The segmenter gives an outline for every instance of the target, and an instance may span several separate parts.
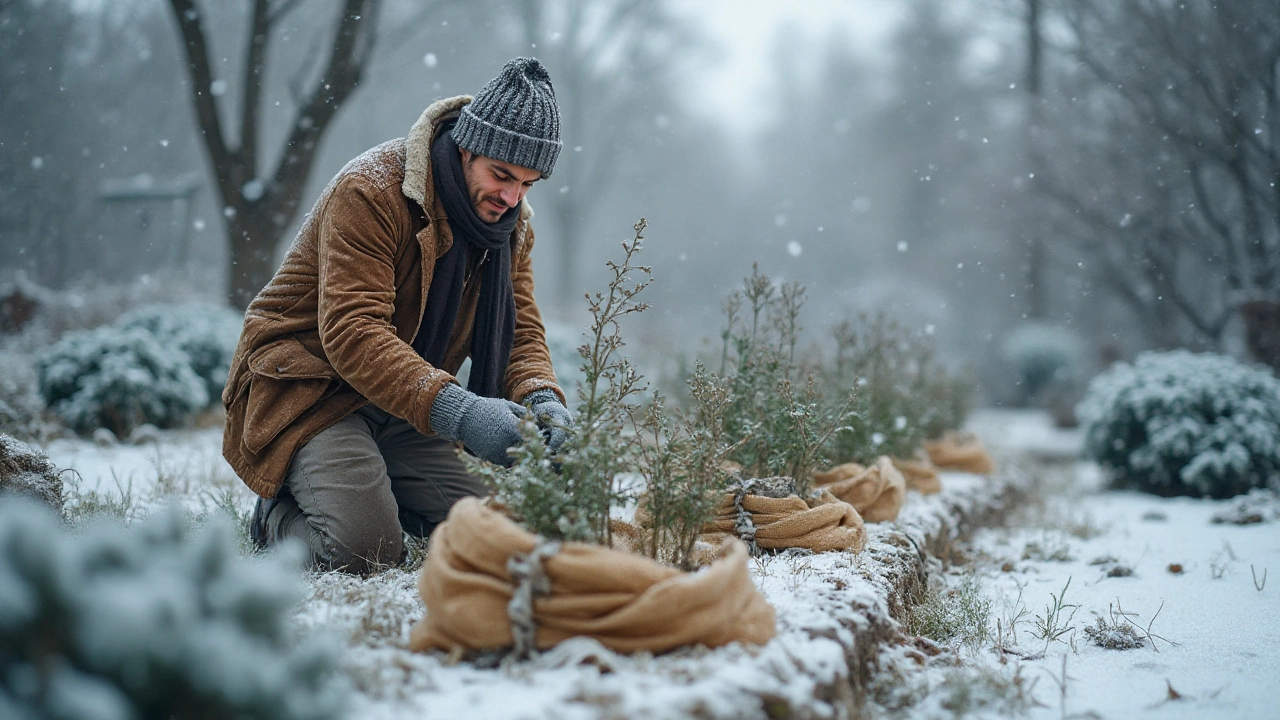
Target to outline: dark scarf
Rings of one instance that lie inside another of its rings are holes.
[[[443,362],[462,298],[470,252],[483,253],[480,295],[474,323],[470,354],[472,362],[468,390],[485,397],[502,397],[505,373],[514,338],[515,304],[511,276],[511,237],[519,216],[520,205],[510,209],[495,223],[484,223],[475,212],[468,193],[459,150],[449,131],[450,126],[443,126],[432,144],[431,157],[435,188],[442,202],[454,239],[451,248],[437,260],[425,307],[423,321],[414,342],[414,348],[427,361],[438,366]]]

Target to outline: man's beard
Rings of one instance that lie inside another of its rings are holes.
[[[498,221],[504,215],[508,208],[498,198],[479,196],[473,200],[473,206],[478,216],[485,222],[491,224]]]

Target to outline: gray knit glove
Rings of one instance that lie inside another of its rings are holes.
[[[431,409],[430,420],[433,429],[443,438],[450,441],[461,441],[467,449],[483,460],[508,467],[515,461],[506,451],[522,443],[520,424],[526,409],[520,404],[500,398],[482,397],[451,383],[444,386],[437,395]]]
[[[532,412],[551,452],[556,453],[568,438],[568,432],[574,425],[572,414],[560,401],[556,393],[548,388],[531,392],[523,398],[523,405]]]

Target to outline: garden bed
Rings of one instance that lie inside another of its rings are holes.
[[[310,595],[296,617],[305,632],[338,632],[348,647],[344,663],[354,683],[361,717],[660,718],[837,718],[858,716],[876,657],[886,644],[911,643],[893,619],[922,583],[931,554],[947,554],[958,539],[1009,511],[1026,479],[1015,470],[992,478],[945,472],[942,493],[926,497],[912,493],[897,521],[868,525],[868,544],[864,553],[778,554],[751,559],[751,576],[778,613],[778,637],[762,647],[691,648],[661,655],[615,653],[593,641],[572,639],[528,661],[504,662],[498,655],[465,661],[442,654],[418,654],[406,650],[410,627],[422,614],[414,570],[390,569],[366,580],[334,573],[309,576]]]

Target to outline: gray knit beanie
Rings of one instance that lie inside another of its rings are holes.
[[[499,75],[489,82],[462,111],[451,135],[459,147],[476,154],[539,171],[544,176],[550,176],[561,148],[559,109],[549,75],[538,60],[531,58],[515,58],[506,63]]]

